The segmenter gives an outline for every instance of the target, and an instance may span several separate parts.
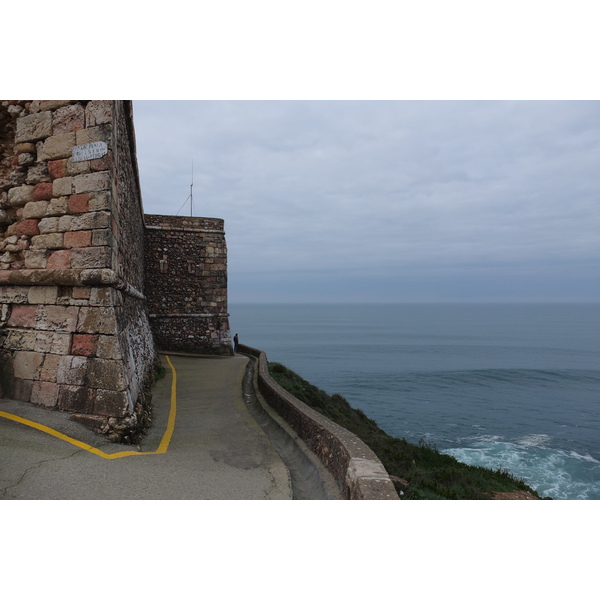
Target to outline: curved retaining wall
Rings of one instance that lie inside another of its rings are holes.
[[[269,374],[266,354],[262,351],[245,345],[239,345],[238,351],[256,357],[258,361],[258,383],[260,392],[266,400],[285,420],[316,455],[335,478],[345,498],[353,500],[363,499],[378,500],[399,499],[392,482],[382,463],[372,450],[355,435],[311,408],[288,392],[273,380]]]

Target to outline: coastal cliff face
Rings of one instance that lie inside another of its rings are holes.
[[[224,354],[227,343],[231,353],[226,307],[226,259],[223,224],[203,223],[203,227],[216,230],[217,244],[194,226],[184,232],[185,243],[172,242],[169,231],[188,227],[179,217],[164,217],[170,227],[147,230],[144,219],[136,155],[132,103],[128,101],[3,101],[0,105],[0,395],[88,416],[86,422],[102,430],[140,428],[147,415],[147,388],[152,378],[156,355],[154,334],[164,348],[173,349],[186,327],[187,350]],[[170,266],[161,276],[161,286],[151,286],[154,300],[160,295],[163,304],[175,303],[188,318],[184,322],[170,321],[174,327],[165,331],[159,319],[153,336],[145,289],[148,279],[145,268],[147,256],[151,273],[161,269],[160,259],[155,262],[151,246],[156,242],[166,249]],[[190,320],[188,313],[199,314],[200,296],[208,302],[201,322]],[[176,290],[185,293],[190,306],[180,307]],[[193,273],[188,255],[199,254]],[[173,265],[188,268],[186,277]]]

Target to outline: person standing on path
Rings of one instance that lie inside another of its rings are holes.
[[[237,332],[234,337],[234,352],[237,352],[238,350],[238,348],[239,340]]]

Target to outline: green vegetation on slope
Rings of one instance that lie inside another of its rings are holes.
[[[403,499],[487,499],[497,492],[526,491],[539,498],[536,492],[504,470],[492,470],[481,467],[468,466],[422,442],[417,445],[412,444],[403,439],[392,437],[379,428],[376,422],[369,418],[359,409],[352,408],[343,396],[338,394],[330,395],[314,386],[283,365],[276,363],[269,363],[270,376],[285,389],[306,404],[358,436],[375,452],[394,481],[397,491],[404,491]]]

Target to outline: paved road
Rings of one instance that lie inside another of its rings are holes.
[[[35,428],[0,416],[0,499],[15,499],[291,499],[292,495],[289,472],[269,440],[248,411],[242,395],[242,382],[248,358],[239,356],[228,358],[203,358],[170,356],[176,375],[176,411],[171,438],[169,427],[173,396],[172,392],[173,374],[164,356],[167,377],[156,384],[153,397],[155,423],[136,454],[112,458],[117,453],[132,451],[132,447],[113,444],[79,424],[69,421],[66,414],[11,400],[0,399],[0,411],[43,424],[90,447],[86,449]]]

